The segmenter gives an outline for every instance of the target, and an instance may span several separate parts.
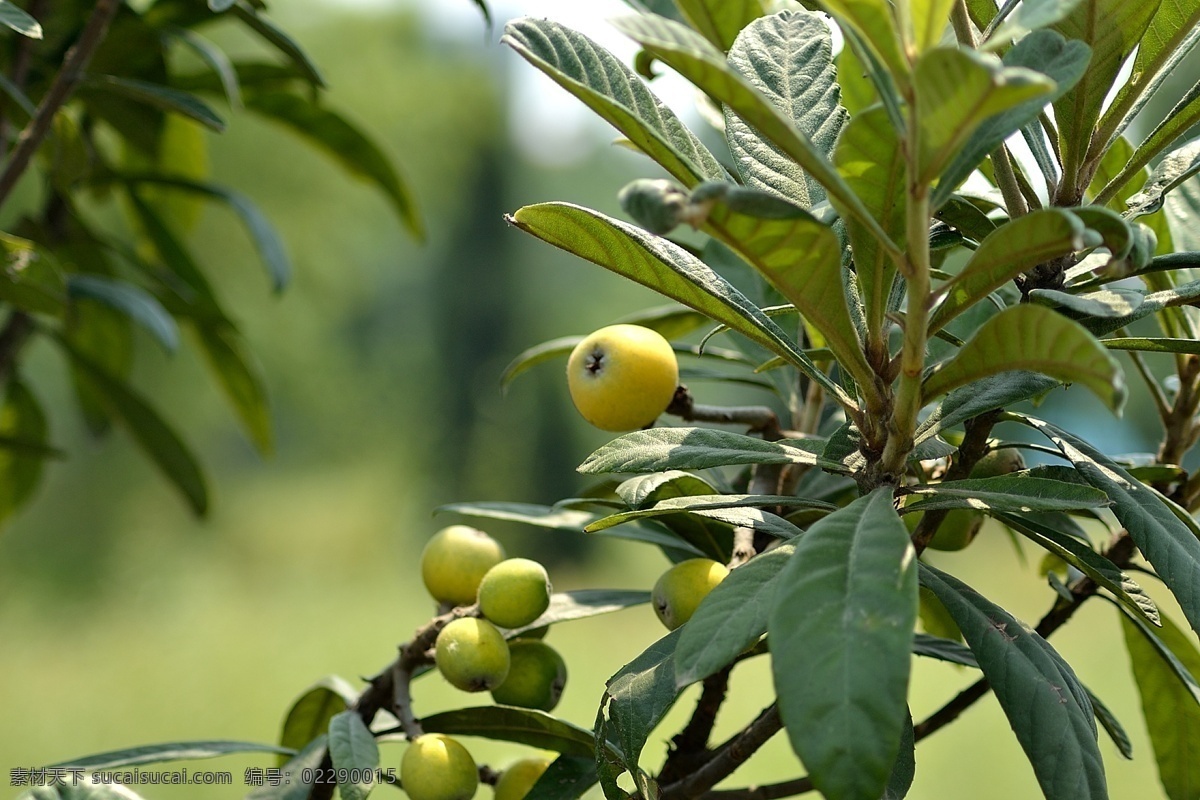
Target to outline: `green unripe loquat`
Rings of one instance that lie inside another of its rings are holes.
[[[491,692],[493,699],[500,704],[550,711],[557,706],[567,679],[567,672],[565,662],[555,649],[539,640],[516,639],[509,642],[510,658],[510,667],[507,678]]]
[[[456,606],[469,605],[475,602],[480,582],[487,571],[506,558],[503,547],[484,532],[465,525],[451,525],[437,532],[426,545],[421,556],[421,573],[423,582],[430,594],[438,601]]]
[[[419,736],[410,743],[402,758],[400,773],[402,788],[412,800],[472,800],[478,787],[478,768],[470,754],[462,744],[448,736],[432,733]]]
[[[552,588],[546,570],[540,563],[529,559],[513,558],[501,562],[490,569],[483,577],[479,587],[478,600],[481,612],[486,619],[501,627],[508,628],[518,628],[531,623],[543,614],[549,605]]]
[[[673,566],[659,578],[652,590],[652,604],[657,615],[668,630],[675,630],[690,619],[706,595],[730,574],[726,566],[710,559],[697,558],[683,561]]]
[[[495,786],[495,800],[523,800],[537,781],[550,765],[550,759],[544,758],[529,758],[517,761],[504,770]]]
[[[497,628],[488,621],[472,617],[467,617],[454,620],[445,625],[437,636],[435,648],[435,661],[439,670],[449,683],[463,691],[476,692],[493,689],[503,683],[509,671],[510,659],[508,644]]]
[[[1013,448],[1003,448],[989,451],[976,463],[970,474],[970,478],[981,478],[996,477],[1025,469],[1025,463],[1020,450]]]
[[[638,325],[618,324],[601,328],[580,341],[569,357],[567,371],[568,385],[573,402],[580,413],[589,423],[603,430],[617,432],[643,428],[653,423],[672,401],[678,384],[678,367],[675,354],[669,342],[655,331]]]

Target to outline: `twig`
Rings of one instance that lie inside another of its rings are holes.
[[[813,791],[815,788],[809,776],[799,778],[775,784],[731,790],[710,791],[700,796],[700,800],[771,800],[803,794]]]
[[[82,78],[87,66],[105,34],[120,5],[120,0],[98,0],[78,40],[67,53],[62,66],[38,107],[35,115],[22,131],[0,178],[0,207],[5,202],[50,130],[54,118],[61,107],[66,103]]]
[[[1029,208],[1024,193],[1022,192],[1006,147],[1003,145],[991,154],[993,165],[993,171],[997,185],[1004,198],[1010,218],[1016,218],[1028,214]]]
[[[699,421],[726,424],[743,424],[748,426],[750,431],[761,433],[765,440],[776,441],[782,438],[782,430],[776,412],[765,406],[750,406],[728,407],[696,404],[686,386],[679,386],[665,413],[680,417],[685,421]]]

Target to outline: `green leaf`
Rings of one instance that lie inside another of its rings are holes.
[[[1092,145],[1093,154],[1101,147],[1108,149],[1166,80],[1174,74],[1175,69],[1200,38],[1200,3],[1195,0],[1162,0],[1138,46],[1128,81],[1121,88],[1101,118]]]
[[[283,765],[280,783],[276,786],[270,783],[247,794],[245,800],[306,800],[312,787],[317,768],[322,764],[327,752],[327,735],[321,734],[290,760]]]
[[[1078,382],[1090,389],[1112,410],[1117,411],[1122,407],[1126,394],[1123,374],[1115,359],[1100,342],[1081,325],[1051,310],[1033,304],[1023,304],[1008,308],[986,321],[957,353],[926,378],[922,390],[925,403],[945,393],[990,375],[1017,370],[1033,370],[1067,382]]]
[[[1154,602],[1137,583],[1105,557],[1093,551],[1086,543],[1023,515],[1005,513],[997,515],[998,519],[1006,525],[1073,566],[1091,579],[1099,586],[1109,591],[1130,611],[1143,617],[1154,626],[1160,625],[1160,614]]]
[[[68,295],[74,299],[86,298],[103,304],[125,315],[147,331],[169,352],[177,351],[179,343],[179,330],[174,318],[166,311],[154,296],[133,284],[99,275],[85,274],[75,274],[68,277],[67,284]]]
[[[40,403],[24,383],[14,378],[9,380],[3,403],[0,407],[0,522],[7,520],[30,499],[41,480],[44,459],[55,452],[47,443],[48,427],[46,417]]]
[[[845,392],[812,363],[787,335],[744,295],[705,264],[671,242],[591,210],[564,203],[549,203],[521,208],[509,219],[513,224],[547,242],[661,293],[710,317],[785,358],[823,386],[843,403],[854,404]]]
[[[338,113],[298,95],[286,92],[252,91],[245,95],[246,108],[283,125],[323,151],[349,173],[379,188],[389,199],[397,215],[414,237],[424,239],[425,230],[410,189],[400,178],[390,158],[357,126]]]
[[[1047,94],[1018,104],[1008,110],[990,117],[982,122],[942,173],[930,203],[934,209],[940,207],[979,164],[1014,132],[1035,122],[1046,105],[1058,99],[1080,80],[1092,55],[1086,44],[1076,40],[1069,41],[1054,31],[1038,30],[1022,39],[1004,54],[1002,61],[1006,68],[1024,68],[1044,75],[1055,82],[1055,88]],[[1056,0],[1047,0],[1058,6],[1067,5]]]
[[[1027,34],[1049,26],[1058,22],[1074,11],[1080,0],[1024,0],[995,27],[981,46],[984,50],[999,50],[1007,47],[1016,39],[1023,41]],[[1007,9],[1012,4],[1005,4]]]
[[[1186,666],[1158,634],[1156,630],[1148,625],[1140,616],[1131,614],[1123,608],[1118,606],[1123,615],[1123,621],[1130,623],[1139,631],[1165,667],[1185,690],[1182,696],[1184,702],[1200,706],[1200,686],[1190,667]]]
[[[244,340],[232,326],[199,324],[197,328],[198,340],[211,370],[219,382],[251,441],[262,455],[269,455],[273,448],[273,437],[271,417],[264,379],[261,369],[246,349]]]
[[[958,624],[1033,767],[1037,779],[1047,800],[1108,800],[1102,760],[1097,746],[1095,725],[1090,700],[1070,667],[1041,636],[1027,629],[1011,615],[953,577],[921,563],[920,570],[921,583],[934,591]]]
[[[919,181],[929,182],[938,176],[986,119],[1036,99],[1042,100],[1055,89],[1054,81],[1041,73],[1021,67],[1006,67],[997,57],[957,48],[936,48],[922,55],[915,65],[914,83],[919,114],[920,152],[917,173]]]
[[[722,669],[750,647],[767,631],[768,617],[773,606],[777,584],[776,577],[788,562],[794,550],[792,545],[785,544],[761,554],[734,570],[706,596],[683,629],[675,653],[675,684],[680,688],[704,679]]]
[[[1062,291],[1046,289],[1036,289],[1027,294],[1031,301],[1052,308],[1063,308],[1079,316],[1102,318],[1121,318],[1133,313],[1144,300],[1144,295],[1136,290],[1128,289],[1105,289],[1084,294],[1072,294]]]
[[[204,740],[200,741],[172,742],[121,749],[72,759],[54,764],[49,766],[75,768],[87,770],[103,770],[183,760],[195,760],[222,756],[235,753],[278,753],[290,757],[296,754],[295,750],[285,747],[267,744],[227,740]]]
[[[852,118],[838,142],[833,158],[838,170],[890,237],[901,247],[906,243],[907,173],[903,149],[886,110],[878,106],[866,110]],[[881,332],[888,307],[888,298],[895,279],[896,265],[874,237],[858,221],[848,220],[846,224],[868,329],[873,332]]]
[[[886,0],[820,0],[820,6],[837,19],[841,27],[852,29],[870,50],[872,55],[885,67],[894,81],[901,87],[908,85],[910,69],[908,61],[903,54],[903,48],[892,4]]]
[[[218,186],[169,176],[132,174],[118,176],[119,180],[134,186],[144,184],[157,185],[201,195],[222,202],[240,217],[255,245],[271,279],[274,291],[281,292],[287,285],[290,277],[291,267],[281,240],[269,221],[253,202],[238,192]]]
[[[516,636],[523,632],[559,622],[585,618],[610,613],[650,602],[650,592],[635,590],[576,590],[552,594],[549,607],[538,619],[526,626],[508,632],[510,637]]]
[[[711,494],[717,493],[716,489],[708,482],[696,475],[682,471],[672,470],[645,475],[639,475],[627,479],[617,486],[615,490],[616,494],[631,508],[649,508],[666,499]]]
[[[1200,708],[1194,701],[1193,689],[1183,684],[1145,636],[1156,634],[1140,629],[1126,618],[1122,617],[1124,635],[1161,783],[1169,800],[1189,800],[1196,797],[1200,789]],[[1168,619],[1164,619],[1162,628],[1157,634],[1163,645],[1191,672],[1200,672],[1200,655],[1191,639]]]
[[[689,29],[668,20],[643,17],[622,17],[612,21],[616,27],[637,41],[646,49],[714,99],[721,102],[801,167],[807,175],[824,187],[828,197],[844,218],[855,218],[874,234],[895,258],[903,257],[859,199],[840,177],[825,154],[764,96],[727,64],[722,54]]]
[[[205,103],[193,95],[180,90],[145,81],[108,75],[90,75],[81,83],[80,92],[85,93],[104,92],[117,95],[167,112],[179,114],[193,120],[218,133],[225,131],[225,122]]]
[[[449,512],[469,517],[513,521],[572,534],[581,533],[586,526],[600,518],[599,514],[548,506],[530,504],[499,502],[475,502],[444,505],[436,509],[434,513]],[[619,529],[606,531],[602,534],[656,545],[687,556],[703,556],[704,552],[678,536],[655,527],[625,526]]]
[[[1085,228],[1081,220],[1070,212],[1062,209],[1037,210],[1008,222],[988,234],[956,277],[936,290],[935,296],[944,298],[931,317],[930,333],[938,331],[956,317],[982,300],[990,293],[1038,265],[1083,248]]]
[[[883,793],[896,758],[908,714],[906,702],[917,604],[917,562],[906,528],[894,511],[891,488],[881,488],[813,524],[797,541],[794,553],[780,572],[768,624],[773,673],[780,713],[794,750],[808,768],[815,787],[830,800],[877,800]]]
[[[1193,629],[1200,629],[1200,540],[1196,523],[1187,512],[1130,476],[1128,472],[1086,442],[1055,426],[1031,417],[1016,418],[1043,433],[1075,467],[1088,483],[1104,492],[1113,502],[1112,511],[1130,534],[1141,553],[1175,596]]]
[[[913,650],[914,654],[972,668],[978,668],[978,663],[970,649],[956,641],[923,633],[915,634]],[[920,589],[921,595],[932,592],[922,585]],[[957,633],[957,623],[954,628]],[[949,621],[953,623],[952,617]]]
[[[1097,722],[1104,728],[1123,757],[1127,759],[1133,759],[1132,744],[1119,720],[1094,692],[1087,690],[1088,696],[1093,708]]]
[[[325,88],[324,80],[315,64],[294,39],[263,15],[247,0],[236,0],[231,10],[245,25],[282,54],[287,57],[291,65],[315,88]]]
[[[1084,75],[1077,84],[1054,104],[1054,117],[1058,125],[1059,141],[1065,182],[1069,184],[1080,178],[1084,158],[1089,149],[1104,100],[1114,83],[1122,64],[1137,45],[1159,5],[1159,0],[1131,3],[1124,0],[1083,0],[1069,16],[1053,27],[1068,40],[1080,40],[1092,49],[1092,58]],[[1067,185],[1064,190],[1073,191],[1075,186]]]
[[[208,8],[215,13],[220,13],[225,11],[232,7],[235,4],[236,0],[208,0]]]
[[[1200,341],[1188,339],[1129,337],[1127,338],[1112,338],[1100,340],[1107,348],[1115,350],[1131,350],[1149,352],[1180,353],[1200,355]]]
[[[749,511],[753,508],[779,506],[813,508],[832,511],[837,507],[827,503],[791,496],[722,495],[722,494],[670,498],[665,499],[650,507],[620,513],[604,517],[590,524],[584,529],[586,533],[598,532],[633,520],[675,514],[682,512],[706,515],[704,512],[716,510]],[[776,520],[779,533],[786,538],[799,535],[802,531],[794,526],[771,515]],[[765,530],[752,524],[747,526]],[[721,520],[722,515],[712,515]]]
[[[1192,141],[1164,157],[1152,172],[1141,190],[1126,201],[1129,207],[1128,216],[1132,218],[1153,213],[1162,207],[1165,195],[1188,179],[1200,171],[1200,141]],[[1135,163],[1140,170],[1145,161],[1138,165],[1138,158],[1145,155],[1139,146],[1127,168],[1113,180],[1119,187]],[[1097,198],[1098,202],[1106,196],[1107,187]]]
[[[82,372],[97,391],[109,414],[123,423],[137,443],[173,484],[183,493],[193,512],[199,516],[205,515],[208,508],[208,493],[206,481],[194,456],[178,436],[149,404],[120,378],[114,376],[81,352],[67,339],[57,334],[51,335],[71,360],[73,366]]]
[[[729,52],[729,65],[760,92],[810,139],[817,150],[829,157],[849,115],[839,102],[840,92],[833,63],[830,29],[820,15],[803,10],[785,11],[757,20],[745,28]],[[798,164],[734,113],[726,112],[726,135],[735,164],[747,186],[775,193],[807,209],[825,199],[825,192],[821,184],[807,176]]]
[[[693,192],[691,202],[708,207],[707,226],[721,241],[745,257],[801,313],[808,324],[817,329],[844,369],[861,385],[873,386],[874,374],[866,360],[847,306],[846,291],[842,276],[841,246],[833,230],[798,207],[782,199],[723,183],[711,184],[705,183]],[[758,208],[753,211],[740,210],[756,200]]]
[[[513,742],[568,755],[593,757],[595,745],[592,732],[568,723],[542,711],[495,705],[454,710],[421,718],[421,725],[426,732],[484,737],[492,740]]]
[[[675,115],[646,88],[639,77],[610,53],[581,34],[551,21],[525,18],[509,22],[501,41],[576,97],[613,126],[684,185],[690,187],[704,180],[722,180],[726,174],[724,168]]]
[[[128,187],[128,197],[142,227],[162,262],[178,281],[170,280],[163,282],[180,298],[188,313],[206,319],[210,319],[231,324],[219,304],[213,292],[211,285],[192,256],[163,219],[145,199],[132,187]],[[184,287],[176,287],[179,282]]]
[[[910,789],[915,776],[915,735],[910,712],[906,717],[901,737],[899,751],[886,785],[882,800],[903,800]]]
[[[706,428],[682,428],[659,428],[624,434],[593,452],[577,469],[584,474],[640,472],[657,472],[672,469],[704,469],[716,466],[747,464],[785,464],[790,463],[816,465],[838,472],[844,471],[841,464],[827,461],[812,453],[793,445],[801,441],[791,439],[791,443],[771,442],[740,434]]]
[[[910,13],[912,18],[917,52],[923,52],[937,46],[942,39],[947,27],[951,9],[955,0],[911,0]]]
[[[0,24],[5,26],[22,35],[34,39],[43,39],[42,27],[37,20],[21,8],[8,0],[0,0]]]
[[[598,781],[596,759],[559,755],[551,764],[525,796],[525,800],[577,800]]]
[[[625,768],[633,775],[637,775],[640,755],[653,729],[662,719],[680,694],[675,682],[674,651],[682,630],[676,630],[668,634],[647,648],[636,658],[616,673],[607,683],[598,715],[598,729],[614,732]]]
[[[328,746],[332,767],[340,773],[344,771],[350,776],[359,776],[360,780],[338,781],[338,789],[343,800],[364,800],[373,788],[376,771],[380,764],[379,750],[375,738],[357,711],[347,709],[331,718],[328,727]]]
[[[505,391],[515,378],[538,364],[562,357],[567,357],[577,344],[583,340],[584,336],[577,335],[561,337],[538,344],[523,351],[512,359],[502,372],[500,380],[501,390]]]
[[[229,104],[235,110],[242,108],[242,99],[237,72],[232,62],[222,49],[210,41],[191,30],[184,28],[170,28],[165,31],[185,45],[207,64],[218,79]],[[231,5],[234,0],[222,0]]]
[[[762,0],[677,0],[677,4],[687,21],[708,40],[723,51],[729,51],[739,33],[763,14]]]
[[[280,746],[293,751],[304,749],[326,733],[331,719],[350,708],[357,698],[357,693],[349,683],[337,676],[327,676],[307,689],[295,700],[286,715],[280,733]],[[288,759],[280,759],[280,766]]]
[[[988,377],[950,393],[919,426],[914,439],[918,445],[941,432],[980,414],[1009,406],[1045,393],[1059,385],[1057,380],[1034,372],[1018,371]]]
[[[0,300],[27,311],[56,315],[60,315],[64,312],[66,297],[66,276],[53,254],[31,241],[0,232],[0,246],[3,262],[0,266]]]
[[[1063,511],[1105,507],[1110,503],[1104,492],[1083,484],[1032,476],[1025,472],[985,478],[955,480],[915,487],[911,493],[920,501],[907,504],[903,509],[907,513],[939,509],[971,508],[999,512]]]

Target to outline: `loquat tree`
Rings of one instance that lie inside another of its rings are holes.
[[[1200,782],[1200,695],[1195,631],[1200,628],[1200,480],[1185,463],[1200,434],[1199,260],[1191,217],[1200,209],[1200,143],[1184,139],[1200,118],[1200,94],[1194,87],[1141,138],[1131,125],[1200,36],[1200,2],[1093,0],[816,0],[800,3],[759,0],[630,0],[636,12],[613,23],[642,47],[633,69],[581,34],[550,20],[514,20],[502,41],[586,105],[661,170],[620,192],[630,222],[564,201],[525,206],[510,216],[513,227],[660,293],[675,304],[622,319],[675,341],[669,358],[650,336],[619,329],[547,342],[518,356],[502,379],[568,355],[572,396],[591,423],[625,432],[582,460],[581,474],[623,477],[548,507],[503,502],[458,504],[442,509],[476,521],[510,519],[553,530],[619,535],[658,550],[672,565],[652,592],[601,589],[551,594],[541,572],[510,563],[485,534],[443,531],[426,552],[426,583],[441,608],[363,689],[328,681],[307,691],[288,712],[279,744],[286,781],[253,797],[363,798],[377,782],[397,783],[416,800],[472,798],[479,782],[496,785],[497,797],[576,798],[598,786],[608,800],[762,800],[816,792],[832,800],[904,798],[913,782],[916,746],[993,693],[1046,799],[1108,798],[1100,735],[1130,756],[1125,729],[1049,641],[1084,606],[1106,601],[1120,620],[1165,797],[1194,799]],[[572,723],[551,713],[566,670],[556,657],[528,658],[541,672],[519,677],[546,691],[502,693],[547,626],[652,601],[669,631],[596,691],[595,723]],[[1026,622],[927,559],[929,548],[969,548],[983,521],[1048,556],[1044,615]],[[1081,410],[1089,393],[1117,414],[1127,405],[1123,357],[1162,425],[1157,453],[1116,456],[1032,408],[1047,397]],[[750,659],[769,659],[775,699],[728,741],[709,742],[733,670]],[[924,718],[913,719],[909,703],[913,659],[940,659],[978,672],[978,680]],[[647,88],[661,64],[691,81],[726,148],[715,153]],[[716,788],[775,734],[784,733],[797,757],[795,777],[768,786]],[[436,669],[461,689],[491,691],[497,702],[419,717],[413,707],[414,679]],[[469,757],[461,735],[516,742],[559,754],[502,775]],[[86,768],[269,747],[240,743],[185,743],[74,760]],[[685,688],[699,683],[699,701],[658,769],[646,768],[646,743]],[[716,377],[773,393],[768,405],[706,405],[675,378]],[[399,774],[379,761],[379,741],[409,740]],[[477,591],[493,574],[507,605],[500,620]],[[1152,595],[1174,597],[1184,620],[1169,619]]]

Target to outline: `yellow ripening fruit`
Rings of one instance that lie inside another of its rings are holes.
[[[588,422],[603,430],[617,432],[643,428],[654,422],[670,405],[678,384],[678,367],[674,351],[667,339],[651,329],[632,324],[618,324],[601,328],[585,338],[575,347],[569,358],[567,372],[569,390],[575,406]]]
[[[495,800],[522,800],[529,792],[537,781],[550,765],[551,760],[546,758],[530,758],[517,761],[504,770],[495,786]]]
[[[472,617],[467,617],[454,620],[445,625],[437,636],[435,648],[435,661],[439,670],[449,683],[463,691],[474,692],[490,690],[500,685],[506,678],[510,667],[510,657],[508,645],[503,636],[495,626],[488,621]]]
[[[552,588],[545,568],[539,562],[522,558],[506,559],[494,566],[484,575],[479,586],[478,599],[480,610],[485,618],[497,625],[509,629],[522,627],[533,622],[545,612],[549,605]]]
[[[510,658],[510,667],[507,678],[491,692],[494,701],[501,704],[550,711],[557,706],[567,679],[566,663],[555,649],[539,640],[516,639],[509,642]]]
[[[400,773],[402,788],[412,800],[472,800],[478,787],[478,768],[467,749],[453,738],[440,734],[432,733],[419,736],[410,743],[402,758]]]
[[[428,542],[422,552],[420,564],[423,583],[431,595],[440,602],[456,605],[469,605],[475,602],[480,582],[487,571],[506,558],[503,547],[484,532],[465,525],[452,525],[438,531]]]
[[[703,557],[683,561],[673,566],[659,578],[652,590],[652,604],[658,617],[669,630],[675,630],[689,620],[705,596],[729,574],[728,567],[718,562]]]

